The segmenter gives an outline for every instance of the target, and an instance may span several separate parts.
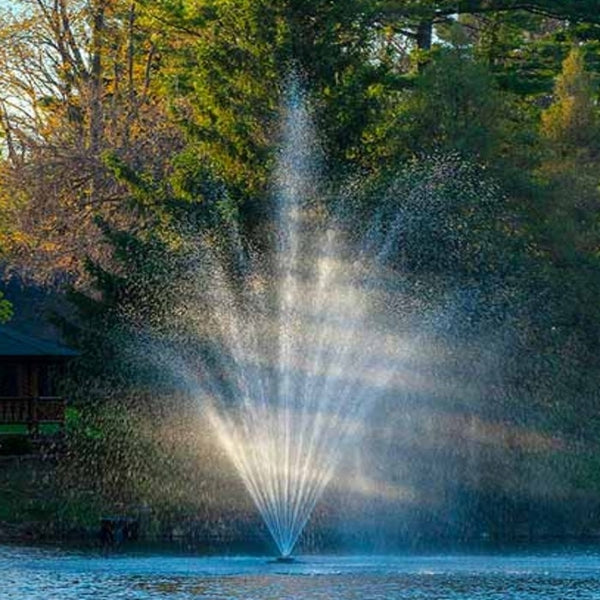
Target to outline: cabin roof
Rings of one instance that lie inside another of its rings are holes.
[[[79,355],[76,351],[56,343],[43,340],[24,334],[4,325],[0,325],[0,358],[13,357],[58,358],[64,359]]]

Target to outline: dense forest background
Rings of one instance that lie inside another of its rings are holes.
[[[313,107],[329,184],[343,187],[360,178],[360,194],[348,197],[346,214],[382,214],[391,222],[398,210],[421,216],[398,244],[395,269],[426,294],[431,281],[443,281],[430,305],[454,298],[444,315],[453,336],[432,334],[428,343],[445,345],[445,369],[430,376],[462,382],[427,395],[391,400],[374,415],[374,432],[387,420],[386,432],[367,441],[372,451],[357,460],[370,479],[357,478],[353,498],[334,485],[329,495],[344,494],[344,511],[373,514],[365,529],[393,531],[398,536],[496,537],[589,534],[600,529],[600,386],[600,6],[597,1],[433,0],[15,0],[0,7],[0,258],[4,284],[0,318],[20,325],[50,323],[82,354],[73,362],[64,390],[72,402],[63,458],[51,464],[35,499],[14,496],[24,519],[35,511],[68,527],[113,506],[149,505],[161,523],[180,515],[253,514],[237,481],[190,403],[120,349],[138,323],[158,321],[179,291],[171,282],[185,272],[190,230],[208,232],[216,239],[234,222],[248,243],[258,244],[269,217],[282,102],[293,71],[298,74]],[[333,500],[324,499],[314,526],[334,527]],[[432,197],[412,191],[435,189]]]

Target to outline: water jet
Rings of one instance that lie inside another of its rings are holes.
[[[257,507],[279,551],[278,563],[292,563],[291,553],[344,454],[360,439],[366,416],[389,388],[389,382],[400,372],[399,351],[403,346],[381,317],[389,311],[383,309],[380,260],[370,247],[370,239],[355,244],[337,216],[314,207],[326,204],[319,191],[324,178],[319,169],[321,155],[310,108],[298,86],[291,85],[283,125],[283,138],[274,179],[272,232],[260,255],[246,249],[238,231],[232,232],[230,247],[223,256],[208,246],[204,265],[211,278],[202,287],[208,296],[202,303],[211,311],[211,343],[219,349],[200,374],[201,398],[211,425]],[[393,246],[391,241],[375,231],[378,247]]]

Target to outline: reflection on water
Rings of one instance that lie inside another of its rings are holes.
[[[269,564],[266,559],[257,557],[229,557],[114,556],[106,558],[78,553],[27,548],[0,547],[0,599],[5,600],[62,600],[109,599],[146,600],[154,599],[269,600],[313,599],[318,600],[383,600],[387,599],[426,600],[523,600],[538,599],[549,600],[600,599],[600,554],[593,552],[572,552],[537,554],[483,555],[307,557],[292,565]]]

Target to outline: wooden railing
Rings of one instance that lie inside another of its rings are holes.
[[[0,425],[26,425],[29,431],[33,432],[37,431],[40,424],[56,424],[63,425],[65,421],[66,400],[61,397],[31,397],[23,396],[21,397],[0,397]]]

